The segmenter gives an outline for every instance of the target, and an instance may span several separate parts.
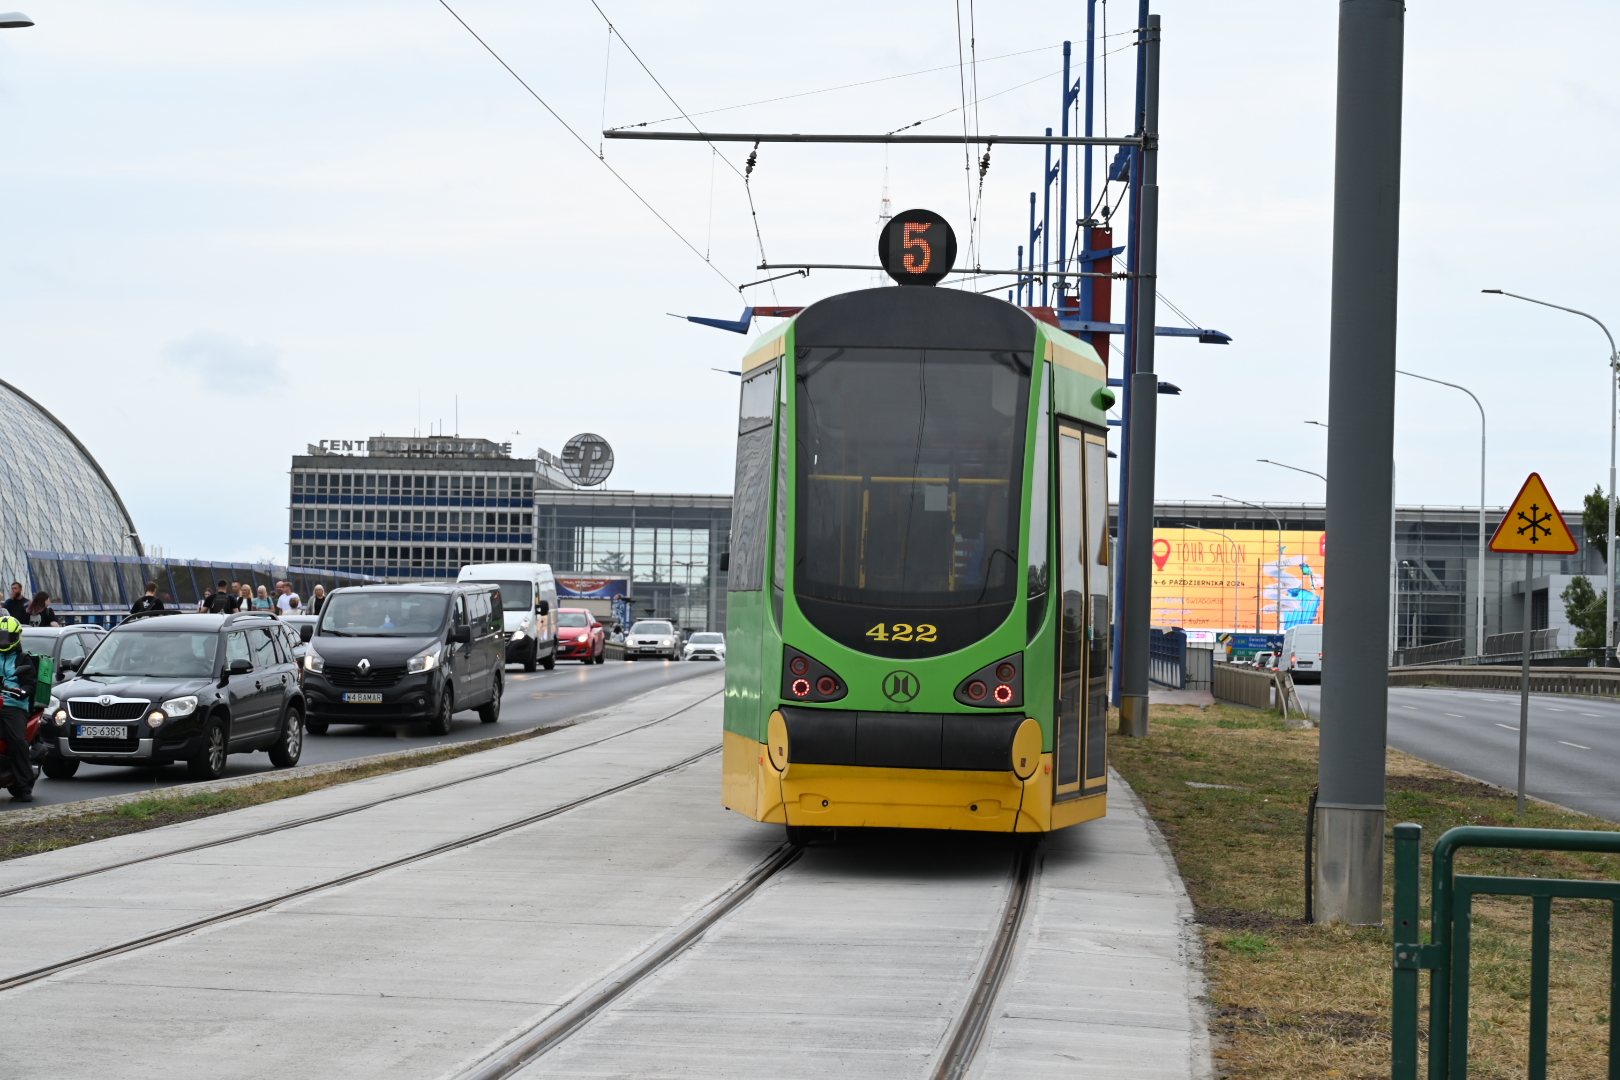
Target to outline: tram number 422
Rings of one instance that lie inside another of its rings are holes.
[[[879,642],[889,641],[904,642],[937,642],[937,626],[930,624],[916,624],[898,623],[890,624],[880,623],[867,631],[865,635]]]

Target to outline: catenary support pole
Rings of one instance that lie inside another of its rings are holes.
[[[1151,580],[1154,510],[1157,380],[1154,370],[1158,201],[1156,140],[1158,124],[1160,20],[1156,14],[1148,16],[1143,42],[1144,84],[1141,130],[1145,137],[1141,157],[1137,274],[1130,284],[1135,297],[1134,372],[1131,377],[1129,448],[1130,460],[1125,521],[1124,600],[1120,734],[1144,738],[1148,733],[1148,690],[1151,638]]]
[[[1327,534],[1332,538],[1335,598],[1324,624],[1324,653],[1329,659],[1322,676],[1315,920],[1363,925],[1381,923],[1388,665],[1389,546],[1392,523],[1393,453],[1404,0],[1340,0],[1339,18],[1330,353]]]
[[[1527,749],[1530,677],[1530,659],[1532,636],[1532,600],[1531,581],[1534,569],[1534,555],[1526,551],[1525,559],[1523,636],[1521,654],[1520,713],[1518,759],[1517,814],[1522,817],[1525,809],[1525,792],[1527,765]]]

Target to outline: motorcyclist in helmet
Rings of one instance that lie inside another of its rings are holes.
[[[7,757],[12,779],[9,789],[14,801],[31,803],[35,773],[27,737],[28,705],[29,692],[24,690],[19,679],[18,663],[21,653],[22,626],[17,619],[8,614],[0,616],[0,732],[7,743]]]

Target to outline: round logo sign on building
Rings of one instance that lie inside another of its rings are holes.
[[[952,270],[957,253],[956,239],[953,230],[943,216],[929,210],[913,209],[893,216],[880,233],[879,248],[880,263],[884,270],[901,285],[933,286]]]
[[[601,436],[591,433],[581,433],[569,439],[562,449],[561,457],[563,470],[570,480],[581,486],[593,486],[603,483],[611,473],[614,465],[614,456],[610,444]]]

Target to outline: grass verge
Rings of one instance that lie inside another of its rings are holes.
[[[1112,765],[1131,783],[1166,836],[1194,902],[1204,941],[1217,1065],[1223,1076],[1256,1080],[1338,1077],[1360,1080],[1388,1077],[1391,940],[1388,928],[1319,927],[1303,923],[1303,842],[1307,801],[1317,779],[1317,730],[1289,730],[1276,715],[1226,706],[1153,708],[1150,737],[1111,741]],[[1477,902],[1474,927],[1470,1076],[1482,1080],[1522,1077],[1526,1071],[1529,987],[1529,900],[1485,899]],[[1610,915],[1607,903],[1561,900],[1554,904],[1549,1077],[1606,1076]],[[1388,755],[1388,823],[1417,822],[1425,829],[1423,925],[1428,924],[1428,851],[1447,828],[1467,824],[1613,830],[1609,822],[1531,802],[1523,819],[1516,817],[1513,795],[1392,750]],[[1602,879],[1620,878],[1620,858],[1582,854],[1467,850],[1458,858],[1458,873]],[[1386,867],[1386,914],[1393,885],[1393,867]]]
[[[217,790],[175,794],[155,793],[150,797],[106,811],[8,826],[0,831],[0,862],[92,841],[152,829],[284,799],[367,778],[420,767],[527,740],[569,725],[553,725],[490,740],[447,745],[429,752],[390,760],[376,761],[322,773]]]

